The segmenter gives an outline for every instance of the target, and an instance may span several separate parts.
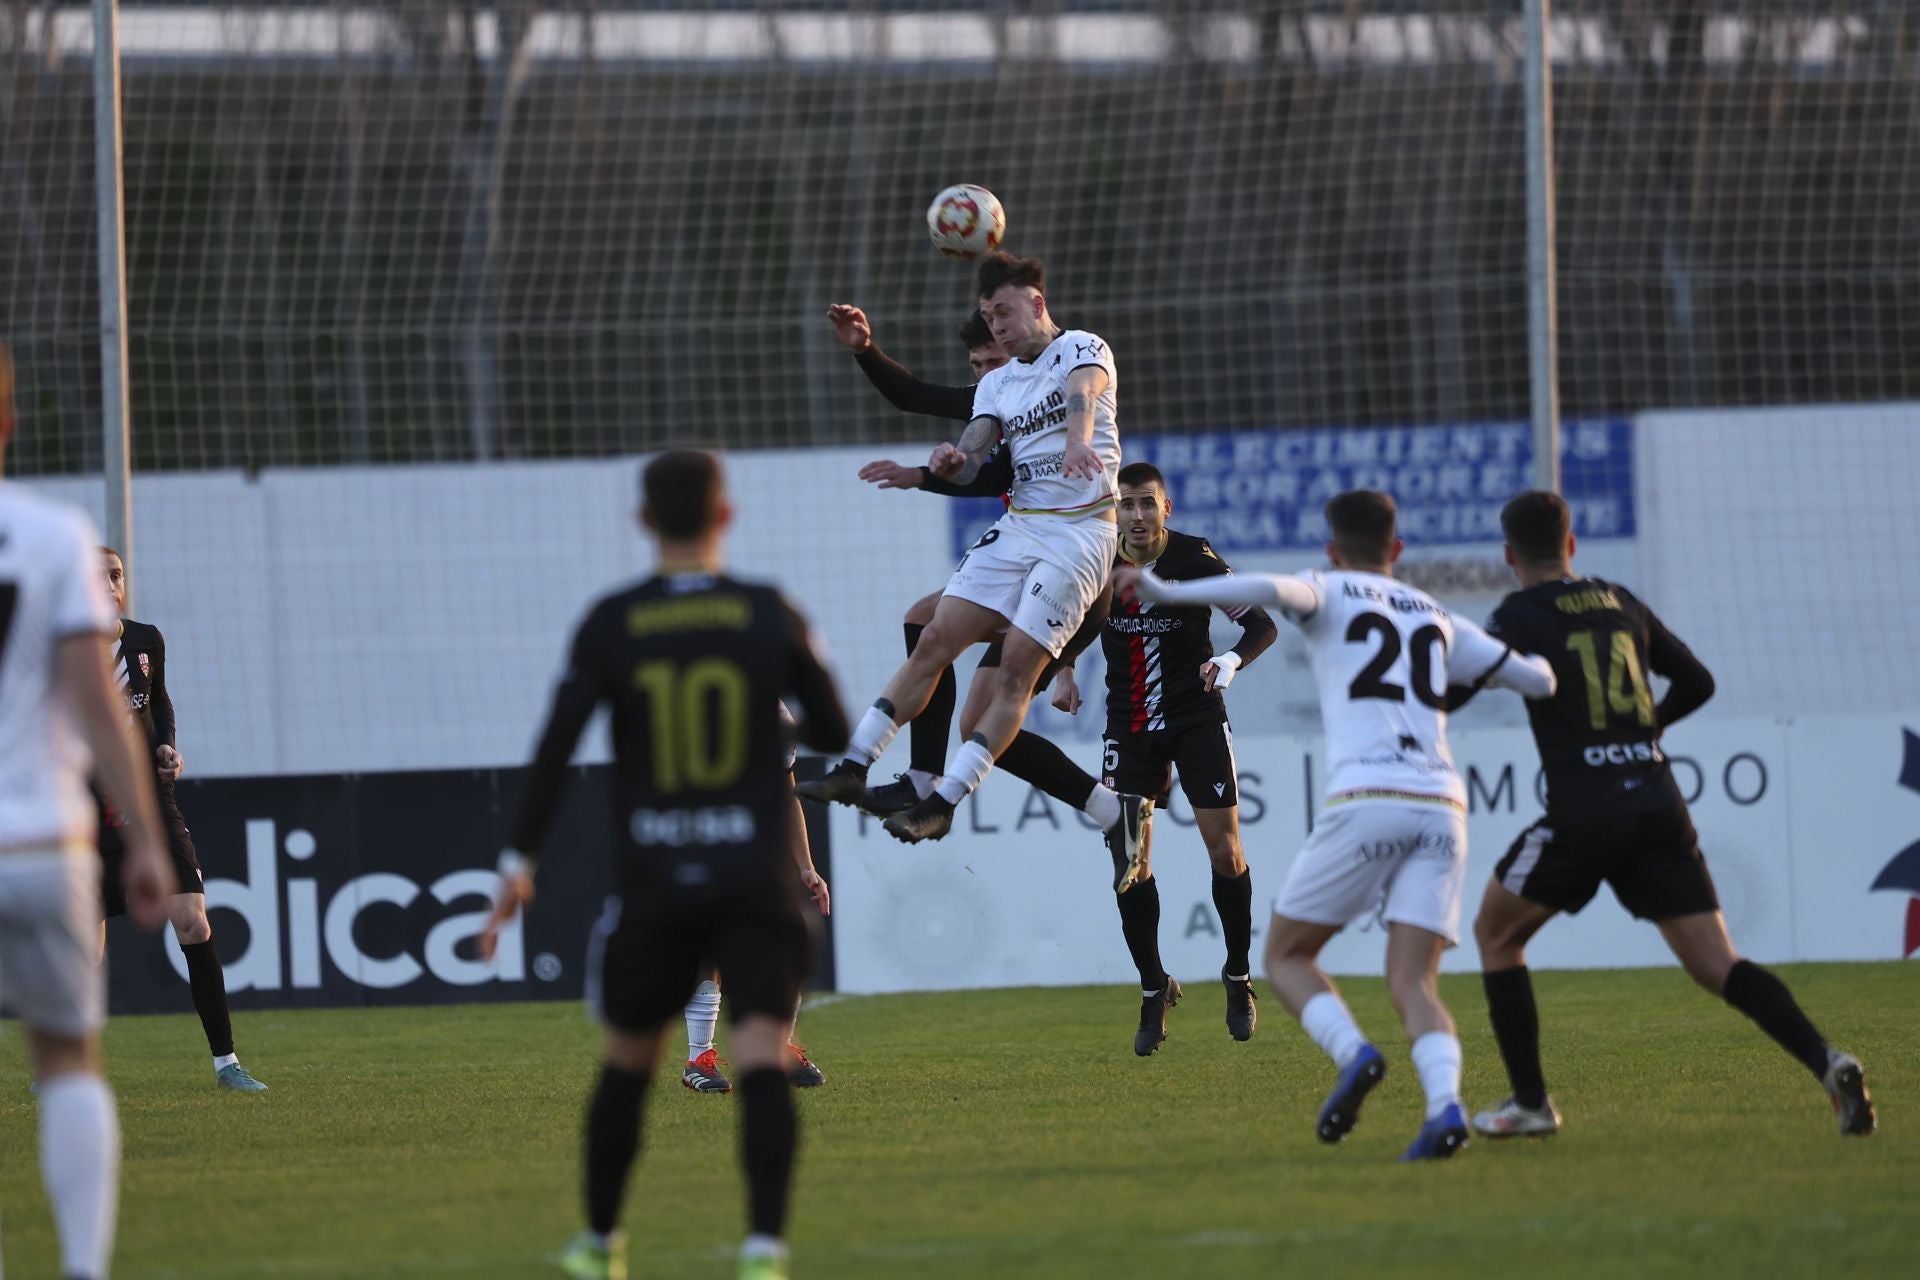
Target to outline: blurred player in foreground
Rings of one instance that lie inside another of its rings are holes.
[[[1630,914],[1654,922],[1687,972],[1700,986],[1747,1015],[1825,1086],[1843,1135],[1871,1135],[1877,1120],[1858,1059],[1830,1047],[1777,976],[1735,952],[1684,800],[1659,741],[1665,729],[1706,702],[1715,690],[1712,675],[1643,603],[1619,585],[1574,574],[1571,514],[1562,497],[1536,490],[1515,497],[1501,512],[1507,559],[1522,586],[1498,606],[1488,630],[1509,644],[1547,659],[1558,673],[1559,694],[1527,707],[1547,782],[1547,814],[1523,832],[1497,867],[1475,922],[1490,1016],[1514,1093],[1499,1106],[1474,1117],[1474,1130],[1493,1139],[1556,1133],[1561,1120],[1546,1091],[1540,1056],[1537,1010],[1524,952],[1525,943],[1556,914],[1579,912],[1606,881]],[[1668,679],[1666,695],[1654,703],[1647,673]]]
[[[786,1029],[808,967],[811,948],[793,842],[794,806],[781,704],[790,693],[802,709],[797,738],[813,750],[838,751],[847,742],[848,721],[806,624],[776,589],[725,576],[720,541],[731,516],[719,462],[707,453],[670,450],[645,467],[640,520],[659,546],[655,574],[596,603],[579,627],[531,768],[514,844],[500,855],[501,893],[479,945],[490,959],[501,927],[533,897],[536,860],[553,820],[576,741],[598,706],[611,705],[617,809],[613,893],[592,937],[586,977],[589,1002],[606,1027],[603,1067],[586,1116],[586,1229],[561,1255],[569,1276],[615,1279],[626,1276],[625,1239],[617,1230],[628,1177],[638,1152],[642,1104],[663,1056],[667,1024],[686,1004],[710,963],[727,977],[733,1025],[729,1042],[743,1100],[743,1160],[751,1230],[740,1251],[741,1280],[774,1280],[789,1275],[784,1230],[798,1127],[784,1065]]]
[[[97,1280],[108,1275],[117,1213],[120,1131],[112,1092],[102,1074],[100,1032],[105,1016],[104,972],[98,957],[100,862],[94,851],[96,807],[87,785],[90,764],[126,818],[125,892],[130,912],[145,929],[163,924],[175,888],[153,794],[153,771],[145,744],[137,740],[109,670],[109,646],[115,619],[96,570],[99,538],[84,515],[0,480],[0,984],[0,1000],[20,1016],[38,1092],[41,1169],[59,1240],[65,1280]],[[12,356],[0,344],[0,477],[14,429]]]
[[[1427,1099],[1426,1121],[1401,1159],[1447,1159],[1468,1141],[1467,1120],[1460,1094],[1462,1054],[1455,1026],[1436,989],[1442,950],[1457,944],[1467,849],[1465,789],[1448,749],[1445,733],[1449,685],[1500,684],[1534,698],[1552,695],[1556,682],[1548,663],[1516,653],[1390,574],[1401,551],[1393,499],[1364,489],[1341,494],[1326,503],[1332,570],[1289,577],[1223,576],[1170,585],[1146,570],[1121,569],[1115,590],[1127,584],[1152,603],[1276,606],[1301,628],[1318,683],[1329,758],[1328,793],[1323,810],[1274,903],[1265,956],[1270,987],[1339,1069],[1338,1082],[1319,1113],[1316,1132],[1323,1142],[1338,1143],[1356,1124],[1360,1103],[1385,1075],[1385,1060],[1359,1029],[1316,957],[1337,932],[1379,908],[1387,927],[1386,977]]]
[[[115,548],[100,548],[104,583],[120,623],[113,645],[115,678],[128,710],[151,747],[155,768],[157,801],[167,835],[177,886],[167,912],[186,962],[192,1001],[208,1042],[217,1087],[238,1092],[264,1092],[267,1088],[240,1063],[235,1050],[223,968],[215,947],[205,904],[204,881],[191,835],[179,807],[174,786],[186,763],[177,748],[175,711],[166,683],[166,645],[159,628],[125,617],[127,580],[123,559]],[[101,818],[100,847],[105,867],[103,905],[107,917],[125,914],[127,906],[119,875],[125,852],[117,812],[110,811]]]
[[[721,1003],[721,975],[714,969],[705,974],[684,1009],[688,1048],[682,1075],[683,1086],[699,1093],[730,1093],[733,1084],[721,1070],[714,1039]],[[795,796],[793,822],[795,860],[801,883],[823,918],[831,915],[831,888],[815,867],[800,802]],[[786,1064],[790,1083],[802,1089],[824,1085],[825,1075],[794,1038],[799,1010],[798,1003],[786,1027]],[[790,740],[785,761],[790,781],[796,755]],[[783,703],[783,722],[791,728],[791,717],[785,715]]]

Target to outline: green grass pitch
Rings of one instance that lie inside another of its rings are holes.
[[[1550,1141],[1474,1144],[1449,1164],[1396,1165],[1420,1118],[1419,1086],[1378,980],[1343,984],[1359,1018],[1389,1056],[1389,1075],[1346,1144],[1321,1148],[1311,1126],[1332,1069],[1270,998],[1250,1045],[1227,1039],[1218,985],[1191,983],[1160,1054],[1138,1061],[1129,1051],[1138,997],[1120,988],[1008,991],[829,1000],[801,1023],[829,1084],[803,1097],[803,1150],[791,1231],[797,1277],[1403,1277],[1915,1276],[1920,1264],[1920,966],[1786,965],[1780,970],[1818,1024],[1865,1060],[1883,1122],[1877,1137],[1842,1141],[1818,1086],[1747,1021],[1670,970],[1538,974],[1549,1082],[1568,1125]],[[191,1016],[117,1020],[106,1041],[127,1139],[118,1278],[545,1276],[545,1257],[577,1226],[579,1122],[598,1037],[575,1005],[242,1014],[236,1019],[243,1056],[273,1091],[257,1098],[217,1093]],[[692,1095],[668,1075],[652,1095],[627,1217],[636,1277],[727,1277],[743,1226],[734,1098]],[[0,1047],[0,1187],[6,1275],[38,1278],[56,1273],[52,1230],[37,1175],[35,1120],[18,1033],[8,1026]],[[1475,976],[1442,982],[1464,1031],[1469,1105],[1493,1103],[1506,1091]]]

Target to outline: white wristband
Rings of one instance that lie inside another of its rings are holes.
[[[524,877],[531,880],[537,869],[537,863],[515,849],[506,849],[500,854],[496,868],[498,874],[504,879],[512,879]]]
[[[1217,669],[1214,679],[1214,690],[1226,689],[1242,664],[1242,657],[1235,652],[1230,651],[1214,656],[1211,660]]]

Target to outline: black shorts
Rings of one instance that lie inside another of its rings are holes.
[[[587,1000],[595,1015],[612,1028],[637,1033],[652,1030],[680,1014],[702,979],[715,967],[722,974],[731,1022],[753,1014],[787,1020],[793,1016],[809,969],[814,944],[797,888],[782,880],[768,880],[763,887],[744,889],[736,885],[611,897],[590,938],[586,972]]]
[[[1578,913],[1595,895],[1602,882],[1609,883],[1622,906],[1637,918],[1656,921],[1719,910],[1718,900],[1684,804],[1609,817],[1567,821],[1548,816],[1524,830],[1495,869],[1495,878],[1504,888],[1529,901],[1570,914]]]
[[[1194,809],[1222,809],[1237,806],[1237,771],[1229,722],[1224,717],[1181,728],[1120,734],[1110,729],[1103,741],[1103,782],[1113,790],[1152,797],[1162,807],[1170,798],[1171,772],[1177,770],[1183,792]]]
[[[205,892],[203,874],[191,836],[172,788],[162,786],[156,796],[162,824],[165,829],[179,893],[196,894]],[[99,833],[98,846],[104,862],[102,881],[103,914],[109,918],[125,914],[127,909],[124,893],[123,871],[125,852],[122,827],[101,826]]]
[[[1045,665],[1036,682],[1034,696],[1046,692],[1057,673],[1070,664],[1062,658],[1052,658]],[[979,662],[977,669],[982,670],[999,667],[1002,661],[1004,640],[996,639],[988,645]]]

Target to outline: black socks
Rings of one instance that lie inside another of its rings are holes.
[[[215,949],[213,939],[180,946],[187,965],[192,1001],[203,1026],[212,1056],[219,1057],[234,1054],[233,1038],[222,964]]]
[[[1222,925],[1227,953],[1224,974],[1250,976],[1250,949],[1252,922],[1252,894],[1250,870],[1245,870],[1236,877],[1224,877],[1217,872],[1212,875],[1212,897]]]
[[[639,1150],[642,1105],[652,1076],[646,1072],[626,1072],[605,1064],[587,1112],[586,1137],[585,1196],[589,1228],[604,1236],[613,1232],[618,1223],[628,1177]]]
[[[1139,974],[1142,992],[1164,989],[1166,978],[1158,947],[1158,928],[1160,920],[1160,901],[1156,880],[1150,877],[1134,884],[1126,893],[1116,896],[1125,941]]]
[[[1747,960],[1740,960],[1729,972],[1722,991],[1723,1000],[1753,1020],[1791,1055],[1800,1061],[1818,1078],[1824,1080],[1828,1065],[1829,1045],[1800,1008],[1788,988],[1768,970]]]
[[[751,1234],[778,1237],[783,1235],[798,1137],[798,1126],[788,1078],[780,1068],[764,1067],[746,1074],[737,1084],[743,1110],[741,1131],[743,1163],[749,1188],[749,1214]]]
[[[1492,1027],[1509,1076],[1515,1102],[1526,1108],[1537,1110],[1545,1106],[1547,1097],[1540,1057],[1537,1007],[1528,969],[1524,965],[1501,970],[1483,972],[1482,976]]]

